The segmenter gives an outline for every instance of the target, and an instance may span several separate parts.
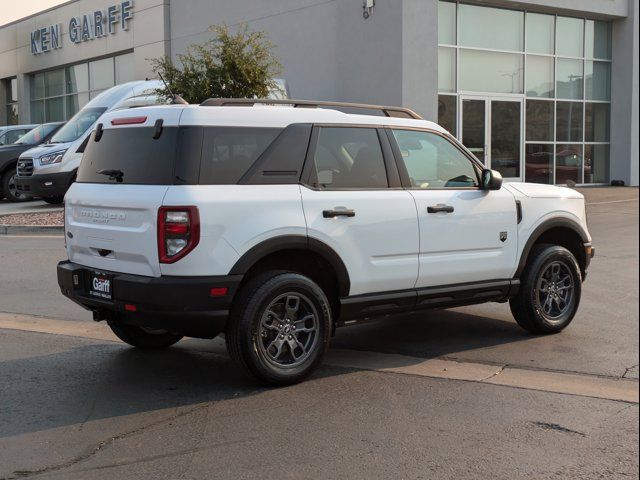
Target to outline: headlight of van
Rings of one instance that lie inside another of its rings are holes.
[[[49,165],[59,163],[61,162],[64,155],[67,150],[61,150],[53,153],[42,156],[39,160],[40,165]]]

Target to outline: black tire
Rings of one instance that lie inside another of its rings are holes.
[[[61,204],[64,202],[64,196],[56,196],[54,197],[42,197],[42,201],[43,200],[47,203],[56,205]]]
[[[331,330],[331,313],[330,304],[323,290],[307,276],[292,272],[270,271],[256,277],[249,281],[237,294],[225,332],[226,346],[231,357],[262,382],[271,385],[287,385],[299,382],[309,375],[320,365],[329,345]]]
[[[0,200],[3,196],[10,202],[15,203],[29,201],[33,199],[31,196],[22,193],[16,190],[15,185],[15,177],[16,173],[15,169],[10,169],[9,171],[5,172],[2,176],[0,180]]]
[[[109,321],[108,324],[116,336],[125,343],[138,348],[149,349],[159,349],[168,347],[176,343],[184,337],[162,330],[146,330],[138,326],[128,325],[113,321]]]
[[[529,256],[526,267],[521,278],[521,285],[518,294],[510,300],[511,311],[515,319],[520,326],[530,332],[537,334],[548,334],[560,332],[570,324],[576,313],[580,303],[582,280],[581,270],[573,254],[565,248],[557,245],[543,244],[534,247]]]

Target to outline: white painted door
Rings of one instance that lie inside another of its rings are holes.
[[[448,139],[439,133],[426,131],[393,129],[393,136],[396,141],[409,181],[409,191],[416,203],[420,235],[419,274],[416,287],[431,287],[510,278],[516,261],[517,247],[517,217],[514,196],[506,189],[487,191],[479,189],[478,170],[464,153]]]
[[[302,202],[309,236],[329,245],[342,258],[350,278],[350,295],[410,289],[414,287],[418,273],[418,224],[415,203],[410,193],[400,188],[390,189],[386,171],[390,159],[382,154],[379,133],[373,128],[341,127],[320,127],[316,142],[312,141],[308,162],[312,162],[309,183],[312,187],[301,186]]]

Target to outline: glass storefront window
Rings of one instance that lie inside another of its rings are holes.
[[[30,87],[30,96],[32,100],[44,98],[45,94],[44,79],[44,73],[40,73],[33,76],[31,80]]]
[[[526,52],[545,54],[553,54],[555,49],[555,17],[551,15],[528,13],[526,15]]]
[[[612,45],[611,22],[587,20],[585,24],[585,57],[589,59],[611,59]]]
[[[610,105],[607,103],[585,103],[585,142],[609,142],[610,122]]]
[[[126,54],[104,59],[70,66],[32,75],[30,79],[31,103],[31,121],[35,123],[47,121],[63,121],[68,119],[80,110],[89,100],[105,90],[115,85],[116,78],[118,83],[124,83],[134,79],[134,69],[133,54]]]
[[[31,101],[31,123],[45,123],[44,106],[44,100],[37,100],[35,101]]]
[[[441,92],[455,92],[456,88],[455,81],[456,74],[455,70],[456,62],[455,63],[456,48],[438,47],[438,90]]]
[[[4,89],[5,94],[6,118],[5,120],[7,125],[16,125],[19,123],[18,108],[18,100],[17,77],[2,80],[1,84]]]
[[[458,10],[459,36],[459,44],[462,46],[523,52],[524,32],[524,12],[465,4],[459,4]],[[493,24],[500,28],[490,28]]]
[[[584,35],[584,19],[565,17],[557,17],[557,26],[556,30],[557,46],[556,54],[560,56],[575,57],[582,57],[584,51],[583,47]]]
[[[66,68],[67,82],[67,86],[66,93],[72,93],[83,92],[89,90],[88,64],[84,63],[72,66]]]
[[[594,145],[586,144],[584,152],[584,183],[608,183],[609,181],[610,160],[609,155],[609,145],[607,144]]]
[[[67,99],[66,108],[67,108],[66,113],[67,117],[73,116],[76,113],[89,101],[89,94],[87,93],[78,94],[70,95],[65,98]]]
[[[546,101],[526,100],[526,141],[554,141],[554,101]]]
[[[64,104],[64,97],[54,97],[56,98],[46,99],[45,102],[45,118],[47,122],[60,121],[65,121]]]
[[[611,83],[611,62],[586,61],[585,64],[585,98],[588,100],[610,101]]]
[[[555,183],[560,184],[565,184],[568,182],[583,183],[582,178],[582,171],[583,161],[581,144],[558,144],[556,147],[556,156],[555,160],[556,172],[556,176]]]
[[[556,141],[565,142],[582,142],[583,102],[557,102],[556,107]]]
[[[583,61],[573,59],[557,58],[557,65],[556,94],[558,98],[571,99],[583,99]]]
[[[456,128],[457,107],[456,109],[457,97],[453,95],[438,95],[438,121],[439,125],[446,129],[455,137],[457,133]]]
[[[114,67],[113,58],[108,58],[106,59],[94,61],[89,63],[89,83],[91,91],[96,90],[106,89],[115,85],[114,72]]]
[[[456,45],[456,4],[451,2],[438,1],[438,43],[446,45]]]
[[[45,97],[59,96],[65,94],[65,73],[63,69],[59,69],[45,72],[44,83],[45,81]]]
[[[540,56],[534,55],[527,55],[526,82],[526,95],[529,97],[534,97],[553,98],[555,93],[554,82],[554,61],[553,57]]]
[[[133,54],[126,54],[124,55],[117,56],[114,58],[115,64],[115,85],[120,84],[135,80],[134,73],[134,59]]]
[[[495,52],[460,49],[459,70],[459,89],[464,91],[510,93],[523,93],[523,55]]]
[[[525,181],[535,183],[554,184],[554,148],[553,144],[527,144],[525,151]]]

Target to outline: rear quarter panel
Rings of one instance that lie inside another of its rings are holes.
[[[199,210],[201,233],[200,241],[197,247],[184,258],[173,264],[161,264],[161,275],[226,275],[241,256],[254,246],[270,238],[286,235],[307,235],[306,225],[302,208],[300,189],[299,185],[194,185],[192,186],[173,186],[168,189],[163,205],[167,206],[197,206]]]

